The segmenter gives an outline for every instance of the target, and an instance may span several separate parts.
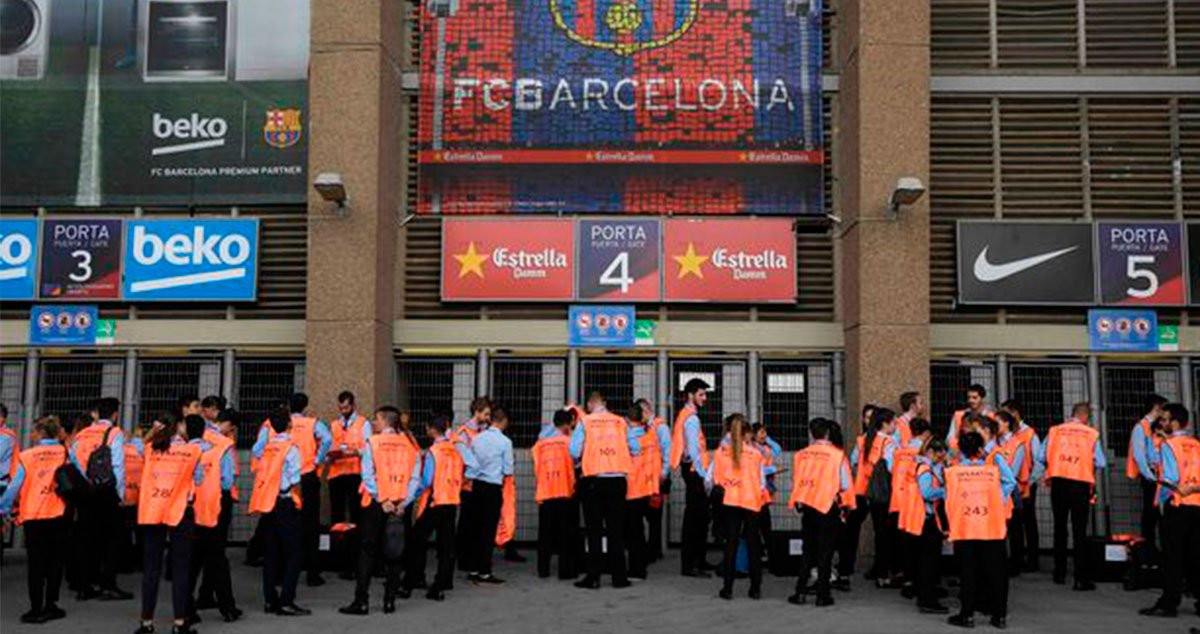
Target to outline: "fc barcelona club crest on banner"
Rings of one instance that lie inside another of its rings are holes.
[[[667,46],[684,36],[697,21],[700,0],[656,0],[650,3],[643,0],[549,0],[550,8],[556,26],[572,40],[587,47],[610,51],[621,56],[629,56],[639,52]]]
[[[299,142],[302,132],[301,109],[272,109],[266,111],[266,116],[263,131],[264,140],[268,145],[280,149],[291,147]]]

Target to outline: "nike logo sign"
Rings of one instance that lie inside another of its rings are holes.
[[[1002,280],[1074,251],[1080,247],[1075,246],[1002,264],[992,264],[987,258],[989,246],[985,246],[974,263],[974,275],[981,282],[994,282]]]

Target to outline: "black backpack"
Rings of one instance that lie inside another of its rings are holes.
[[[54,478],[55,493],[66,502],[76,504],[84,500],[91,488],[89,482],[70,460],[69,451],[63,462],[55,471]]]
[[[881,456],[879,460],[875,465],[868,483],[867,497],[871,502],[880,503],[886,503],[890,502],[891,496],[891,473],[888,471],[886,462]]]
[[[105,431],[100,447],[95,448],[88,461],[86,477],[93,489],[98,491],[108,489],[116,490],[116,480],[113,465],[112,449],[109,445],[109,438],[115,427],[114,425]]]

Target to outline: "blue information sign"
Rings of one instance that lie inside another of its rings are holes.
[[[1109,352],[1158,352],[1158,327],[1156,313],[1152,310],[1097,310],[1089,310],[1089,347],[1090,351]]]
[[[256,297],[259,223],[257,219],[184,219],[180,220],[131,220],[126,222],[124,273],[124,300],[129,301],[253,301]]]
[[[634,306],[587,306],[578,305],[569,307],[568,342],[571,347],[586,347],[609,348],[634,347],[636,343],[635,330],[636,315]]]
[[[38,220],[31,218],[0,218],[0,300],[8,301],[33,299],[36,291],[36,277],[38,257]]]
[[[95,305],[36,305],[31,309],[29,340],[29,346],[96,346],[98,310]]]

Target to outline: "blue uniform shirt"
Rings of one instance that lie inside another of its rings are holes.
[[[0,485],[7,481],[10,473],[13,461],[17,459],[16,441],[15,436],[11,436],[4,434],[0,436]]]
[[[504,477],[513,475],[514,469],[513,446],[511,440],[495,427],[489,427],[474,438],[470,448],[478,463],[474,479],[496,485],[502,485]]]
[[[694,409],[685,420],[683,433],[685,448],[681,461],[681,465],[691,465],[700,476],[704,477],[708,475],[704,473],[702,456],[705,448],[700,445],[701,422],[696,413]]]
[[[1159,464],[1160,459],[1159,454],[1154,445],[1153,436],[1145,434],[1143,426],[1140,421],[1132,430],[1130,445],[1140,477],[1150,481],[1157,481],[1154,467]]]
[[[924,503],[926,516],[934,515],[936,502],[945,499],[944,476],[943,466],[939,464],[933,465],[927,458],[919,457],[918,464],[924,464],[930,467],[930,471],[921,473],[918,477],[918,484]]]

